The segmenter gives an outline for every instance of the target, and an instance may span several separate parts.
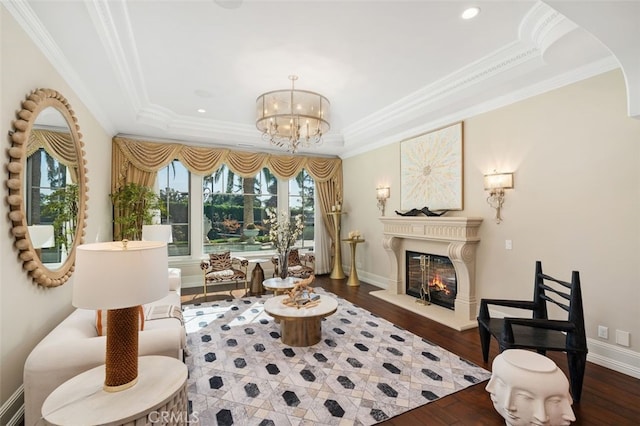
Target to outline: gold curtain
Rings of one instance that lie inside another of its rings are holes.
[[[253,177],[265,166],[279,179],[289,179],[294,177],[304,168],[314,180],[320,203],[319,207],[327,229],[333,229],[333,225],[327,214],[340,198],[343,185],[342,176],[342,162],[340,158],[308,157],[234,151],[224,148],[215,148],[197,147],[176,143],[163,143],[139,140],[116,136],[113,140],[112,167],[112,192],[125,184],[133,182],[148,186],[153,185],[158,171],[177,159],[192,173],[205,176],[211,174],[224,163],[236,174],[243,177]],[[115,228],[113,235],[117,235]]]
[[[76,183],[78,180],[78,157],[75,144],[69,132],[63,132],[38,129],[34,129],[30,132],[27,147],[27,157],[32,155],[41,148],[45,149],[49,155],[68,168],[72,182]]]

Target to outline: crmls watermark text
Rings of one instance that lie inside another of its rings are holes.
[[[151,424],[165,425],[170,424],[199,424],[199,417],[197,412],[189,413],[185,411],[178,412],[164,411],[154,411],[148,414],[148,419]]]

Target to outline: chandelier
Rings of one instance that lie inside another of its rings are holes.
[[[268,141],[273,145],[286,148],[290,153],[295,153],[300,146],[305,147],[321,143],[323,135],[330,129],[329,118],[329,110],[330,104],[327,98],[317,93],[304,90],[295,90],[294,84],[298,77],[290,74],[291,90],[277,90],[265,93],[259,96],[256,101],[256,110],[257,114],[256,127],[262,134],[263,140]]]

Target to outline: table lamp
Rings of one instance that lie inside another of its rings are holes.
[[[139,305],[159,300],[168,294],[168,255],[166,242],[153,241],[130,241],[124,240],[120,242],[108,242],[85,244],[77,246],[73,288],[72,303],[75,307],[87,309],[107,309],[106,357],[104,390],[108,392],[118,392],[129,388],[137,383],[138,369],[138,353]]]
[[[167,224],[163,225],[159,224],[153,225],[142,225],[142,241],[163,241],[169,243],[173,243],[172,230],[172,226]]]

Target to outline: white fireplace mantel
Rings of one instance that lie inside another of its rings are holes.
[[[414,217],[380,217],[384,227],[383,245],[389,256],[390,262],[390,272],[387,290],[371,292],[376,296],[457,330],[463,330],[476,327],[477,305],[475,286],[475,267],[476,247],[480,241],[478,231],[483,219],[468,217],[433,217],[418,216]],[[457,293],[453,310],[432,304],[427,306],[416,303],[417,299],[406,294],[405,269],[405,253],[409,250],[449,257],[454,266],[457,279]]]

